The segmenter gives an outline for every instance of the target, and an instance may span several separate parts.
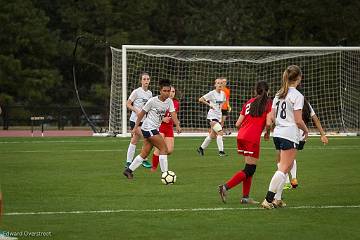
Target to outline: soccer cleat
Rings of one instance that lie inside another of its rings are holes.
[[[221,157],[226,156],[226,153],[223,151],[219,151],[219,156]]]
[[[200,147],[197,149],[197,152],[200,154],[198,155],[204,156],[204,149]]]
[[[249,198],[242,198],[240,201],[241,204],[259,204],[259,202],[254,200],[255,199]]]
[[[131,165],[131,162],[126,162],[124,166],[125,166],[125,170],[127,168]]]
[[[123,173],[123,175],[127,177],[129,179],[133,179],[133,175],[132,171],[128,168],[127,167]]]
[[[296,178],[293,178],[291,181],[291,185],[293,189],[294,189],[298,187],[298,182]]]
[[[282,200],[280,200],[274,199],[272,203],[275,208],[281,208],[286,207],[286,203]]]
[[[223,203],[226,203],[226,190],[224,186],[223,185],[219,185],[218,187],[218,191],[221,199]]]
[[[152,164],[148,161],[146,160],[142,162],[142,166],[146,168],[151,168],[152,166]]]
[[[291,189],[292,187],[293,186],[289,183],[286,183],[283,188],[285,190]]]
[[[273,209],[274,207],[273,203],[266,202],[268,201],[265,199],[264,200],[261,204],[261,207],[265,209]]]

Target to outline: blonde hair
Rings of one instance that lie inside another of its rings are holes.
[[[300,67],[296,65],[291,65],[287,67],[287,68],[284,72],[282,78],[282,84],[280,89],[277,93],[276,95],[281,99],[284,99],[287,95],[289,88],[289,84],[297,81],[299,75],[300,77],[302,74]]]

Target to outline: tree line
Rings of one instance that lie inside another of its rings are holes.
[[[348,0],[291,1],[287,0],[175,0],[171,1],[161,0],[16,0],[10,1],[0,0],[0,105],[18,104],[27,106],[48,105],[72,106],[77,105],[73,84],[72,71],[74,43],[78,36],[88,37],[81,40],[77,50],[78,87],[79,93],[85,105],[107,105],[109,98],[111,63],[110,51],[104,42],[108,42],[111,46],[119,47],[123,44],[191,45],[254,46],[258,45],[279,46],[336,46],[341,45],[358,46],[360,39],[359,25],[360,21],[360,2]]]

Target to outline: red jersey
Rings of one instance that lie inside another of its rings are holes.
[[[268,101],[264,112],[260,117],[252,117],[249,112],[251,103],[254,102],[255,98],[252,98],[246,102],[243,106],[240,114],[245,116],[245,117],[241,124],[237,137],[239,139],[245,139],[250,142],[256,143],[260,143],[261,134],[265,126],[266,122],[266,117],[269,112],[271,112],[272,102],[271,100]]]
[[[162,122],[160,128],[164,128],[162,127],[169,128],[173,128],[174,123],[172,119],[170,119],[170,121],[168,123]],[[176,112],[179,112],[179,101],[175,99],[171,99],[173,100],[174,107]],[[169,111],[166,111],[165,115],[163,116],[166,117],[171,117],[171,115]]]

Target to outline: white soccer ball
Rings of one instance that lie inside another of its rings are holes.
[[[170,184],[174,184],[176,181],[176,176],[174,172],[172,171],[167,171],[163,173],[162,172],[161,179],[162,183],[166,185]]]

